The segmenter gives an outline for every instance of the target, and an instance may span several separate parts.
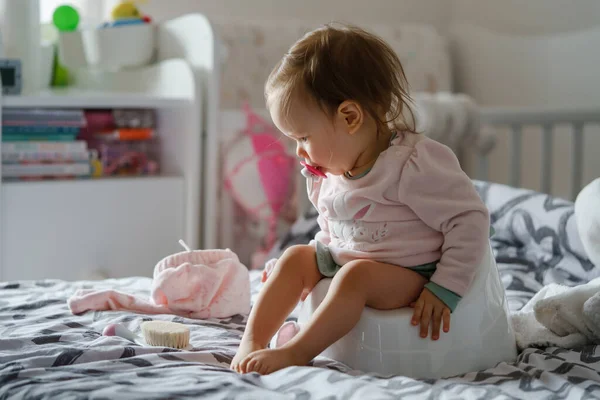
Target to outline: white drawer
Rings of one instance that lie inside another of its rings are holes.
[[[184,234],[184,180],[180,177],[143,177],[88,180],[3,183],[2,200],[1,280],[36,279],[51,278],[71,280],[88,279],[104,275],[112,278],[130,276],[151,276],[155,264],[166,255],[181,250],[178,241]]]

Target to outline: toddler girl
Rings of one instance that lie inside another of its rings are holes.
[[[420,325],[420,336],[426,338],[431,328],[432,340],[438,340],[441,326],[446,333],[450,326],[450,315],[470,285],[488,244],[489,216],[472,183],[449,148],[415,132],[405,76],[399,60],[393,50],[380,38],[355,27],[329,25],[308,34],[292,46],[270,75],[265,90],[267,107],[276,126],[288,137],[296,142],[297,154],[304,162],[309,198],[319,212],[318,221],[321,230],[310,244],[290,247],[279,259],[252,309],[240,347],[230,366],[240,373],[255,371],[264,375],[292,365],[304,365],[350,331],[358,321],[365,306],[385,310],[414,306],[412,325]],[[280,349],[266,349],[268,343],[304,293],[309,292],[324,276],[333,278],[326,297],[305,327]]]

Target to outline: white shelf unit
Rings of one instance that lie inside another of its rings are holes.
[[[165,256],[181,250],[178,240],[183,239],[193,248],[202,248],[203,179],[202,175],[205,150],[203,136],[212,117],[207,116],[205,103],[209,102],[205,83],[212,81],[210,91],[214,93],[218,81],[214,81],[214,38],[210,24],[203,15],[190,15],[162,23],[158,28],[158,62],[140,70],[109,74],[101,90],[78,89],[52,90],[19,96],[0,96],[1,108],[28,107],[105,109],[110,108],[151,108],[156,110],[161,151],[161,175],[153,177],[105,178],[78,180],[26,182],[3,182],[0,186],[0,281],[47,278],[75,280],[99,277],[151,276],[156,263]]]
[[[158,94],[146,93],[104,92],[69,88],[67,89],[58,89],[48,90],[33,94],[27,94],[19,96],[5,96],[2,103],[3,107],[16,107],[20,108],[25,107],[70,108],[80,108],[83,103],[88,108],[101,108],[109,104],[115,107],[125,108],[130,107],[153,108],[166,108],[183,107],[189,105],[191,98],[172,96],[165,96]]]

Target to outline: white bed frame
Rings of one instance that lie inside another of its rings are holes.
[[[553,171],[553,160],[555,136],[558,131],[557,127],[566,125],[572,127],[570,166],[566,166],[570,172],[570,193],[569,200],[574,200],[583,186],[584,146],[584,126],[600,124],[600,108],[578,109],[533,109],[521,108],[517,109],[503,108],[482,108],[482,119],[485,124],[496,126],[507,126],[510,130],[510,149],[509,153],[510,179],[509,184],[515,187],[521,187],[523,147],[523,129],[528,126],[537,126],[542,128],[542,151],[540,183],[540,190],[544,193],[552,193]],[[480,157],[477,172],[473,177],[482,180],[489,180],[489,157]]]
[[[584,126],[600,124],[600,108],[566,110],[561,109],[489,108],[483,107],[481,111],[481,118],[484,125],[498,127],[507,127],[509,130],[498,130],[499,134],[509,134],[509,145],[508,154],[509,180],[504,183],[517,187],[522,187],[523,151],[524,130],[531,126],[542,127],[541,164],[539,183],[540,190],[545,193],[551,193],[553,180],[553,162],[561,160],[553,160],[555,135],[565,130],[556,128],[566,126],[572,126],[571,151],[571,161],[569,167],[564,162],[564,167],[569,168],[570,184],[570,193],[569,200],[574,200],[584,184],[583,176],[584,154]],[[238,248],[241,244],[234,241],[234,202],[225,190],[220,193],[205,191],[205,195],[217,196],[212,203],[220,207],[206,213],[205,223],[214,225],[215,232],[219,231],[218,247]],[[220,114],[220,140],[222,144],[229,140],[245,126],[245,115],[239,110],[223,110]],[[469,171],[472,178],[482,180],[490,180],[490,157],[497,149],[487,156],[475,155],[476,165]],[[301,215],[310,205],[306,195],[304,178],[298,173],[298,210]],[[266,110],[258,110],[260,115],[269,118]],[[216,229],[220,215],[220,230]]]

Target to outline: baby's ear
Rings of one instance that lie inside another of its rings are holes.
[[[361,106],[357,102],[348,100],[343,102],[338,108],[338,115],[339,119],[343,121],[348,130],[348,133],[353,134],[361,127],[364,120],[364,112]]]

